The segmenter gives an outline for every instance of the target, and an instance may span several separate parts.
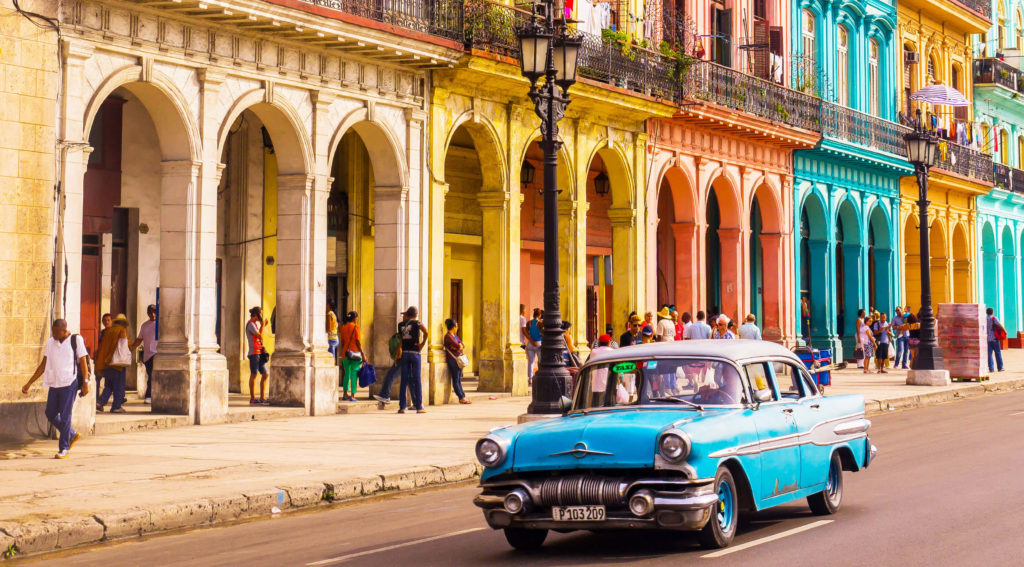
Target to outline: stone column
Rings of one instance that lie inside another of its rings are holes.
[[[586,223],[589,204],[585,199],[585,186],[575,192],[566,187],[563,194],[578,194],[582,200],[559,200],[558,210],[559,216],[559,276],[562,320],[571,322],[575,331],[573,337],[578,346],[584,344],[587,324],[587,287],[590,283],[587,279],[587,242]],[[598,335],[604,331],[599,329]]]
[[[637,213],[635,209],[613,207],[608,210],[608,215],[612,229],[613,267],[613,290],[611,323],[617,328],[621,327],[629,313],[635,310],[641,314],[647,309],[638,296],[643,276],[639,264],[637,241]]]
[[[874,270],[877,281],[875,282],[876,296],[875,300],[877,304],[875,307],[881,312],[889,313],[890,314],[894,312],[894,293],[893,284],[891,276],[892,272],[892,263],[893,251],[887,248],[878,248],[876,247],[873,252],[874,260]]]
[[[853,244],[836,244],[843,247],[843,265],[845,299],[843,315],[843,323],[841,327],[837,324],[836,333],[842,337],[844,352],[852,352],[855,347],[855,340],[857,312],[861,308],[870,307],[862,304],[862,282],[865,281],[863,268],[865,264],[861,258],[864,248],[858,243]]]
[[[508,285],[493,285],[497,282],[511,282],[513,278],[511,267],[513,256],[518,254],[518,246],[514,246],[511,240],[510,209],[510,199],[507,191],[486,191],[478,194],[477,200],[481,209],[483,230],[482,247],[483,269],[481,295],[483,307],[481,315],[479,389],[485,391],[507,392],[512,390],[512,375],[505,372],[505,348],[512,340],[509,334],[514,326],[508,317],[518,309],[511,307]],[[452,400],[449,383],[440,403],[447,403]]]
[[[159,299],[160,333],[152,383],[152,412],[186,415],[197,425],[225,421],[228,407],[228,373],[225,359],[218,351],[215,335],[216,313],[216,191],[220,172],[206,172],[199,161],[183,160],[162,162],[160,250],[161,254]]]
[[[317,276],[326,272],[326,222],[318,223],[315,219],[325,213],[328,192],[314,183],[314,177],[306,174],[278,175],[277,288],[275,342],[276,352],[272,354],[270,397],[275,405],[304,407],[310,415],[334,414],[337,404],[337,368],[332,357],[326,351],[324,292],[324,282]]]
[[[675,282],[670,282],[674,287],[675,300],[678,308],[682,312],[689,311],[695,318],[699,306],[696,293],[698,287],[694,284],[695,274],[703,273],[696,266],[694,249],[696,238],[696,225],[692,222],[677,222],[671,224],[675,247]]]
[[[830,306],[834,305],[834,287],[829,283],[832,279],[830,273],[832,266],[829,256],[830,245],[827,240],[808,239],[809,256],[808,260],[810,275],[811,340],[814,345],[823,348],[835,348],[832,320],[832,310]]]
[[[408,299],[403,292],[409,274],[403,267],[408,254],[407,229],[409,192],[407,188],[396,186],[376,186],[373,191],[374,205],[374,216],[373,323],[376,339],[373,345],[364,345],[365,350],[372,353],[372,360],[378,362],[378,371],[384,371],[383,361],[391,362],[388,340],[395,333]],[[423,320],[429,320],[429,309],[425,306],[421,309]]]
[[[762,330],[762,335],[765,340],[782,341],[786,338],[783,328],[783,313],[784,307],[787,303],[783,286],[786,281],[783,262],[783,235],[778,233],[761,233],[762,254],[763,262],[762,276],[763,298],[763,321],[758,322]]]
[[[430,197],[425,201],[427,210],[423,220],[427,223],[427,247],[429,260],[425,264],[429,286],[429,304],[420,306],[421,319],[428,328],[430,335],[425,362],[429,365],[423,376],[427,383],[424,389],[425,403],[436,404],[441,403],[441,397],[448,380],[445,358],[442,346],[443,330],[443,322],[447,315],[444,311],[445,294],[449,293],[448,286],[445,276],[445,197],[449,189],[449,184],[436,180],[431,183]],[[436,163],[444,164],[444,154],[442,151]],[[404,303],[399,305],[398,311],[402,311],[407,307]],[[397,385],[400,380],[396,379],[396,395],[393,399],[397,399]]]
[[[740,312],[749,300],[744,298],[744,288],[741,283],[746,280],[744,276],[746,269],[744,260],[745,256],[743,247],[744,236],[739,228],[722,228],[718,230],[720,246],[721,293],[722,301],[721,309],[724,314],[737,321],[737,326],[745,313]]]

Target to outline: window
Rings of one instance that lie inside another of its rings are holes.
[[[837,102],[844,106],[849,106],[849,39],[848,32],[845,27],[841,26],[838,29],[838,53],[837,86]]]
[[[877,41],[872,39],[869,44],[869,95],[870,115],[878,116],[880,111],[879,106],[880,90],[879,67],[879,45]]]
[[[1005,49],[1006,45],[1006,30],[1005,21],[1000,20],[997,30],[998,30],[998,51],[1001,52]]]
[[[931,55],[928,60],[927,67],[927,81],[928,85],[934,84],[937,82],[936,69],[937,68],[935,56]]]
[[[1018,154],[1017,164],[1017,168],[1021,168],[1024,167],[1024,136],[1018,136],[1017,140]]]
[[[1008,132],[1004,129],[1000,130],[999,149],[999,160],[1002,164],[1009,165],[1009,161],[1008,140],[1009,142]]]
[[[797,367],[787,362],[773,362],[774,372],[782,399],[797,399],[808,396],[815,395],[817,391],[816,387],[812,388],[808,380],[804,375],[803,369]]]
[[[1024,15],[1019,11],[1017,11],[1015,19],[1015,27],[1017,35],[1017,41],[1016,45],[1017,49],[1024,49]]]
[[[613,407],[629,405],[652,405],[675,404],[683,407],[691,404],[710,405],[737,405],[749,403],[750,399],[745,381],[735,367],[725,362],[700,358],[680,358],[672,359],[618,361],[592,366],[582,375],[577,383],[574,410]]]
[[[755,394],[755,400],[757,391],[767,390],[771,392],[772,400],[778,400],[776,393],[771,384],[771,373],[767,363],[757,363],[745,365],[748,381],[752,390]]]
[[[815,34],[816,32],[816,22],[814,14],[810,10],[804,9],[803,14],[802,45],[802,54],[805,60],[805,73],[812,73],[815,66],[816,54]]]
[[[987,153],[991,153],[990,126],[986,123],[982,123],[981,127],[982,129],[982,139],[980,145],[980,151]]]

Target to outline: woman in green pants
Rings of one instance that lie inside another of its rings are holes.
[[[356,401],[356,395],[358,383],[357,374],[362,365],[364,358],[361,343],[360,330],[357,324],[358,315],[354,310],[345,315],[345,323],[339,331],[340,346],[343,357],[342,364],[343,375],[342,380],[343,394],[342,401]]]

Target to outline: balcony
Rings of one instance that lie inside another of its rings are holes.
[[[696,61],[690,69],[687,87],[689,92],[694,98],[755,115],[764,119],[811,131],[820,131],[822,114],[821,101],[811,96],[709,61]]]
[[[987,19],[991,20],[992,10],[992,3],[988,0],[946,0],[951,3],[963,5],[965,7],[969,10]]]
[[[994,182],[994,168],[991,156],[952,142],[943,142],[944,146],[940,145],[940,163],[934,167],[945,171],[990,184]]]
[[[463,9],[460,0],[443,0],[439,1],[425,0],[301,0],[307,3],[339,11],[351,15],[413,31],[448,39],[461,41],[463,37]]]
[[[901,156],[906,156],[906,147],[902,136],[911,129],[905,126],[829,102],[822,101],[821,129],[824,136]]]
[[[994,184],[999,187],[1005,190],[1024,194],[1024,170],[1013,168],[1003,164],[993,164],[994,176]]]
[[[998,85],[1016,93],[1024,93],[1024,74],[1018,69],[999,59],[991,58],[974,60],[973,71],[975,85],[992,84]]]

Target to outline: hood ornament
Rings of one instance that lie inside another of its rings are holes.
[[[573,449],[566,451],[553,453],[548,456],[554,456],[571,455],[578,459],[584,458],[587,455],[613,455],[613,453],[599,451],[589,450],[585,442],[577,442]]]

